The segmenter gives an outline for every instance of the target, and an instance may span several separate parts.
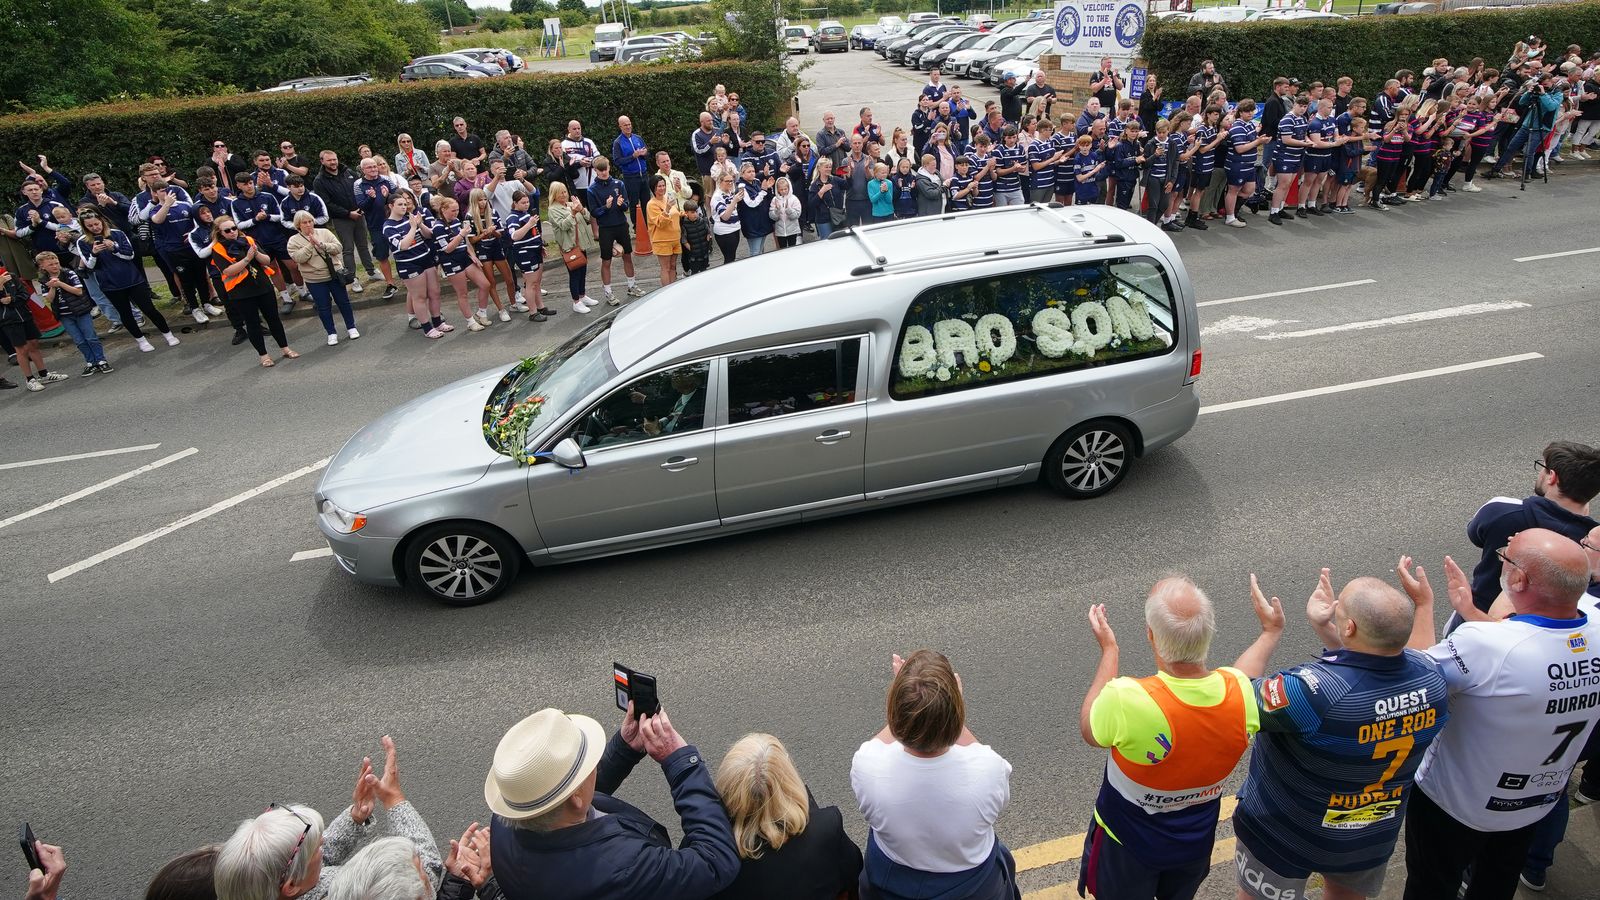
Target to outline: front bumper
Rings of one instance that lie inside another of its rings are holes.
[[[398,539],[364,536],[361,532],[342,534],[332,530],[324,524],[318,516],[318,527],[333,553],[336,564],[345,572],[359,581],[369,584],[394,587],[400,585],[399,575],[395,570],[394,555],[398,545]]]

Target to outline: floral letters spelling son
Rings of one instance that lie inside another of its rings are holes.
[[[899,373],[904,377],[913,378],[930,375],[939,381],[948,381],[957,369],[967,367],[986,372],[1001,369],[1017,352],[1016,329],[1011,319],[996,312],[978,317],[972,325],[958,318],[935,321],[932,330],[920,325],[906,326],[899,355]],[[1091,360],[1101,348],[1120,349],[1126,342],[1151,340],[1155,328],[1143,298],[1131,302],[1116,293],[1104,303],[1093,301],[1080,302],[1071,308],[1070,314],[1058,305],[1047,305],[1032,314],[1030,327],[1040,356],[1058,360],[1072,354]]]

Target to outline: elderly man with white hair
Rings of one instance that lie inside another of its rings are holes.
[[[459,841],[453,841],[444,882],[436,892],[423,853],[417,844],[405,837],[386,837],[371,842],[353,856],[332,879],[327,895],[330,900],[470,900],[475,896],[483,900],[499,900],[502,896],[489,870],[488,832],[474,824]]]
[[[1251,575],[1251,595],[1262,633],[1232,667],[1210,670],[1205,661],[1216,630],[1215,610],[1204,592],[1186,576],[1171,576],[1156,583],[1145,602],[1146,633],[1158,672],[1147,678],[1118,677],[1118,645],[1103,604],[1090,607],[1089,622],[1101,650],[1100,663],[1080,709],[1080,733],[1087,744],[1108,749],[1105,773],[1086,838],[1079,887],[1099,897],[1132,897],[1189,900],[1208,874],[1223,787],[1260,725],[1250,678],[1260,676],[1285,627],[1281,603],[1263,595]]]
[[[382,776],[374,775],[370,759],[364,759],[350,805],[329,823],[311,806],[273,803],[262,814],[242,822],[221,849],[216,860],[214,882],[218,900],[324,900],[340,870],[364,846],[387,835],[406,838],[420,857],[422,871],[433,885],[443,880],[444,867],[430,830],[404,796],[400,786],[394,742],[386,735],[383,740],[386,758]],[[431,886],[426,897],[435,896]]]

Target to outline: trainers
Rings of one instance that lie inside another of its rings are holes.
[[[592,309],[598,306],[600,302],[585,294],[580,296],[577,300]]]
[[[475,317],[469,317],[466,321],[466,327],[469,332],[480,332],[485,330],[485,326]]]
[[[1353,215],[1354,211],[1348,206],[1340,206],[1333,208],[1332,212],[1341,215]]]
[[[1498,155],[1491,155],[1484,157],[1482,161],[1486,164],[1491,165],[1496,165],[1499,161]]]
[[[1247,227],[1245,223],[1241,220],[1236,218],[1228,218],[1225,222],[1226,226],[1241,228]]]
[[[1538,892],[1544,891],[1547,885],[1546,872],[1529,869],[1525,869],[1518,875],[1521,885],[1531,891]]]
[[[93,363],[86,363],[79,377],[91,377],[99,371]]]
[[[207,303],[202,305],[205,313],[210,316],[217,316],[224,315],[225,310],[211,303]]]
[[[113,334],[121,331],[123,327],[121,323],[117,322],[112,322],[107,329],[107,335]]]
[[[548,293],[547,289],[541,287],[538,294],[542,297]]]
[[[1308,208],[1302,208],[1303,212],[1320,217],[1326,214],[1324,209],[1316,207],[1310,207]]]
[[[361,293],[365,290],[361,281],[358,279],[353,281],[347,286],[350,292],[355,293]]]
[[[1269,222],[1272,224],[1281,226],[1283,222],[1280,212],[1276,211],[1269,212]]]
[[[205,324],[209,322],[209,317],[201,308],[197,307],[189,311],[189,313],[197,324]]]
[[[606,304],[613,307],[617,307],[622,305],[622,301],[618,298],[610,294],[607,294],[605,300]]]
[[[35,378],[30,378],[26,380],[25,386],[28,391],[33,392],[38,392],[44,390],[44,386]]]
[[[386,283],[382,296],[382,300],[389,301],[399,294],[399,288],[395,285],[390,283]]]
[[[162,334],[168,346],[177,346],[180,342],[176,336],[170,332]]]
[[[641,297],[645,295],[645,291],[635,284],[630,284],[627,289],[628,296],[637,297]]]
[[[358,329],[352,327],[348,329],[347,334],[348,338],[352,340],[359,339],[361,335]]]
[[[580,314],[587,314],[590,312],[590,308],[582,303],[581,301],[573,301],[573,312]]]
[[[147,338],[141,336],[136,339],[136,344],[142,352],[149,352],[153,351],[153,347]]]
[[[422,326],[418,318],[413,315],[408,317],[408,328],[414,330],[420,329]]]
[[[1308,213],[1305,207],[1301,206],[1296,208],[1295,215],[1298,218],[1308,218]]]
[[[339,340],[336,334],[327,334],[327,346],[338,346]]]
[[[443,337],[444,332],[437,329],[430,329],[425,333],[425,337],[431,339],[438,339]]]
[[[113,372],[114,368],[110,365],[108,361],[103,360],[96,365],[101,374],[108,374]]]
[[[539,313],[548,317],[553,317],[557,315],[557,310],[541,305],[535,310]]]
[[[511,306],[511,311],[517,313],[528,313],[530,310],[526,303],[521,301],[518,301]]]
[[[486,310],[480,307],[472,317],[475,322],[481,326],[488,326],[491,321]]]
[[[500,322],[507,322],[511,321],[511,316],[509,311],[505,309],[500,309],[498,313],[498,318]]]
[[[528,315],[529,321],[540,322],[548,321],[548,317],[541,311],[534,311]]]
[[[294,308],[294,300],[290,297],[280,297],[280,314],[285,315],[290,314]]]
[[[46,383],[54,383],[69,380],[70,376],[65,373],[57,371],[58,372],[51,372],[39,379]]]
[[[1483,189],[1473,182],[1468,182],[1463,185],[1461,191],[1474,193],[1481,192]]]
[[[512,300],[512,304],[513,308],[519,305],[526,305],[525,299],[521,291],[519,290],[514,293]]]
[[[18,385],[3,377],[0,377],[0,390],[9,389],[16,389]]]
[[[236,330],[230,342],[232,346],[237,346],[243,343],[247,340],[247,334],[242,330]]]

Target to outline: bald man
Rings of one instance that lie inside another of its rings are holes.
[[[1103,605],[1091,607],[1088,620],[1102,651],[1099,666],[1080,710],[1080,731],[1086,744],[1108,749],[1105,772],[1085,843],[1079,889],[1103,898],[1191,899],[1208,873],[1223,788],[1260,722],[1249,678],[1260,675],[1280,637],[1284,623],[1281,603],[1264,598],[1251,577],[1252,597],[1263,633],[1233,666],[1211,671],[1205,661],[1216,630],[1216,614],[1206,594],[1189,578],[1178,576],[1158,581],[1145,601],[1146,634],[1158,672],[1147,678],[1118,677],[1118,646]]]
[[[1418,604],[1389,584],[1372,576],[1353,579],[1335,597],[1328,569],[1324,569],[1306,608],[1307,618],[1327,649],[1319,657],[1255,682],[1261,724],[1235,814],[1237,894],[1239,900],[1273,900],[1304,897],[1310,874],[1323,873],[1325,900],[1351,900],[1379,895],[1400,830],[1417,766],[1448,718],[1446,683],[1438,663],[1421,651],[1407,649],[1418,619]],[[1409,558],[1399,565],[1403,578],[1409,577]]]
[[[1578,609],[1589,582],[1590,562],[1578,543],[1552,530],[1534,527],[1515,534],[1500,553],[1500,579],[1514,614],[1502,622],[1468,621],[1427,651],[1441,666],[1449,691],[1452,721],[1428,749],[1416,776],[1417,794],[1412,798],[1405,824],[1407,876],[1405,900],[1454,899],[1470,865],[1472,873],[1465,900],[1512,898],[1537,826],[1555,804],[1565,802],[1565,786],[1600,715],[1600,627]],[[1471,591],[1464,573],[1447,558],[1452,600]],[[1432,615],[1413,636],[1413,648],[1432,641]]]

